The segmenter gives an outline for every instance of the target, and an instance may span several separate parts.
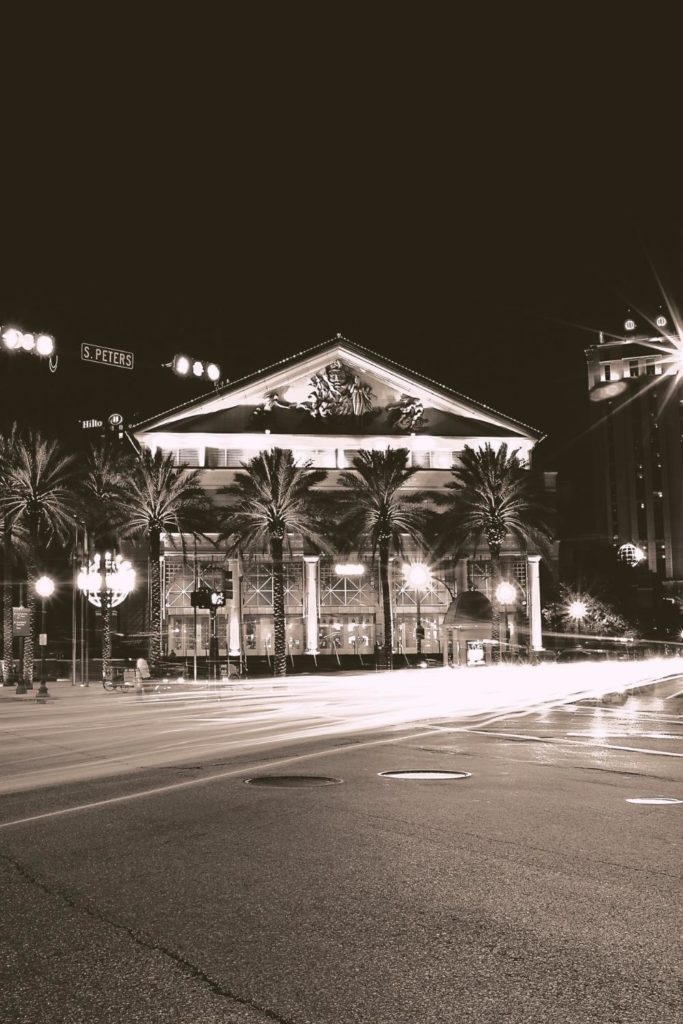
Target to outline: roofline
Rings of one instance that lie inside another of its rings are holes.
[[[167,417],[173,413],[241,388],[254,382],[274,369],[283,367],[290,363],[294,363],[326,348],[333,348],[342,344],[361,354],[367,355],[390,368],[396,368],[428,384],[431,389],[436,389],[447,397],[453,396],[467,403],[473,403],[513,425],[523,428],[534,436],[539,443],[546,438],[546,434],[528,424],[513,418],[486,404],[462,394],[447,386],[407,366],[349,339],[339,333],[334,337],[277,361],[242,377],[215,388],[211,391],[186,401],[131,425],[132,430],[144,430],[146,425]]]

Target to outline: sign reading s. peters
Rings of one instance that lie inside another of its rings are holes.
[[[116,367],[134,369],[134,354],[128,351],[115,349],[86,343],[81,343],[81,359],[85,361],[89,361]]]

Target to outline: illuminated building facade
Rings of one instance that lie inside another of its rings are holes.
[[[631,564],[640,560],[661,580],[683,580],[683,393],[680,388],[680,341],[670,333],[666,318],[660,314],[650,330],[642,330],[631,317],[624,322],[624,336],[604,338],[586,350],[589,397],[591,401],[591,443],[595,480],[597,532],[612,544],[616,557]]]
[[[340,489],[339,477],[360,449],[408,448],[415,474],[408,483],[411,490],[440,489],[448,482],[464,447],[498,446],[504,442],[528,464],[541,433],[353,343],[338,337],[234,382],[218,387],[207,395],[135,425],[134,432],[139,444],[174,455],[177,462],[200,468],[204,490],[219,504],[218,490],[230,483],[248,460],[259,452],[276,447],[293,450],[296,460],[328,471],[324,489]],[[299,537],[289,537],[290,549],[284,564],[288,654],[371,657],[382,638],[382,612],[378,569],[368,554],[330,558],[305,551]],[[232,571],[233,597],[218,613],[219,654],[270,657],[273,653],[272,574],[268,556],[256,551],[226,564],[221,553],[205,544],[190,544],[186,556],[167,539],[163,557],[163,602],[167,653],[186,657],[196,650],[190,594],[199,580],[220,587],[225,567]],[[475,558],[447,561],[434,569],[433,577],[419,596],[426,654],[440,651],[440,627],[453,596],[472,585],[486,593],[490,590],[489,558],[482,552]],[[416,651],[417,593],[406,584],[399,562],[393,564],[394,634],[398,653]],[[519,591],[518,610],[522,619],[527,612],[527,555],[510,544],[503,549],[503,566]],[[196,640],[198,656],[206,655],[209,647],[209,615],[200,611]],[[538,581],[537,559],[528,576]]]

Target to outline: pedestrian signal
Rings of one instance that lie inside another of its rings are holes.
[[[195,590],[190,593],[191,606],[198,608],[210,608],[212,604],[212,594],[210,590],[204,586]]]

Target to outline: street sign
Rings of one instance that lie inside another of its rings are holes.
[[[81,343],[81,359],[85,361],[89,361],[116,367],[134,369],[134,354],[128,351],[115,349],[86,343]]]
[[[13,607],[13,634],[16,636],[30,636],[30,631],[29,608],[21,606],[19,607]]]

